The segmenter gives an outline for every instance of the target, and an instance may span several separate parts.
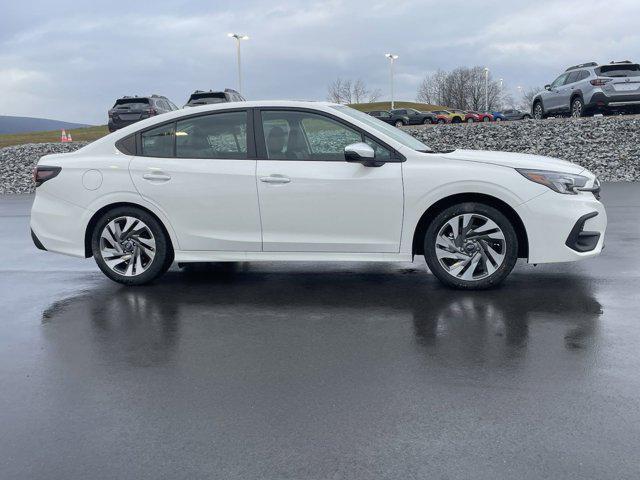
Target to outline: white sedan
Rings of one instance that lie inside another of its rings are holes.
[[[40,249],[82,257],[94,257],[100,269],[111,279],[129,286],[147,283],[162,275],[173,263],[236,261],[412,261],[415,255],[423,255],[431,272],[446,285],[461,288],[485,288],[500,283],[511,271],[519,257],[533,263],[573,261],[596,256],[602,251],[607,218],[599,198],[599,182],[592,173],[573,163],[552,158],[521,154],[473,150],[435,151],[404,132],[347,106],[316,102],[268,101],[210,105],[167,113],[130,125],[73,153],[43,156],[34,172],[36,195],[31,214],[32,238]]]

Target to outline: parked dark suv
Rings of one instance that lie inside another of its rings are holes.
[[[409,124],[409,116],[388,112],[390,111],[378,110],[380,111],[372,111],[368,112],[368,114],[385,122],[398,127]]]
[[[406,116],[409,120],[408,125],[424,124],[431,124],[436,123],[436,118],[435,114],[428,112],[421,112],[417,110],[410,108],[404,109],[395,109],[390,111],[390,113],[400,115]]]
[[[196,90],[189,98],[184,107],[191,107],[203,105],[220,103],[241,101],[245,101],[245,98],[241,96],[238,92],[232,89],[226,89],[223,91],[214,91],[210,90],[208,91]]]
[[[165,97],[158,95],[153,95],[146,97],[130,96],[126,96],[116,100],[115,104],[108,112],[108,130],[112,132],[136,122],[150,117],[178,109],[178,107]]]

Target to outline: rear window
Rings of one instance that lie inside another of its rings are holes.
[[[144,99],[136,98],[134,99],[121,99],[117,100],[113,107],[114,108],[122,109],[131,110],[145,109],[149,107],[149,99]]]
[[[188,102],[190,104],[206,104],[221,103],[226,101],[225,93],[221,92],[217,93],[207,92],[209,93],[192,94]]]
[[[611,77],[631,77],[640,76],[640,65],[636,64],[626,64],[622,65],[607,65],[596,68],[595,71],[598,76]]]

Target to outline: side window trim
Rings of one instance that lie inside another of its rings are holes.
[[[173,123],[175,129],[177,122],[193,118],[221,113],[226,113],[244,111],[247,113],[247,158],[242,160],[254,160],[257,158],[256,151],[256,146],[254,130],[255,120],[254,108],[232,108],[215,110],[189,115],[184,115],[168,121],[158,123],[146,128],[139,130],[133,134],[136,138],[136,156],[147,157],[142,154],[142,134],[147,131],[169,124]],[[161,157],[164,158],[178,158],[176,155],[176,137],[174,134],[173,149],[173,157]],[[217,160],[213,159],[202,158],[202,160]],[[182,160],[189,160],[187,157]]]
[[[298,107],[281,107],[276,106],[272,107],[258,107],[254,108],[253,123],[254,142],[256,149],[257,160],[268,160],[261,115],[262,111],[288,111],[315,114],[326,117],[358,132],[361,137],[361,141],[368,137],[374,140],[391,152],[391,158],[397,161],[406,161],[406,158],[395,149],[388,144],[371,133],[341,118],[324,111],[317,110]],[[286,159],[271,160],[273,161],[310,161],[308,160]],[[316,160],[316,161],[339,162],[346,162],[346,160]]]

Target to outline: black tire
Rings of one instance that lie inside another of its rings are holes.
[[[424,119],[422,123],[426,125],[428,124],[432,124],[433,123],[431,119],[427,117],[427,118]]]
[[[585,108],[584,103],[581,97],[574,97],[571,102],[570,109],[570,113],[571,117],[578,118],[585,116],[586,112]]]
[[[398,128],[402,127],[404,126],[404,122],[401,120],[397,120],[394,124],[395,127]]]
[[[446,122],[447,121],[441,118],[437,120],[437,123],[440,124],[445,124]]]
[[[109,278],[118,283],[131,286],[147,284],[164,274],[170,267],[174,259],[174,252],[169,239],[163,227],[157,219],[145,210],[135,207],[124,206],[115,208],[105,213],[96,223],[91,236],[91,245],[93,257],[101,271]],[[119,273],[108,266],[101,253],[101,246],[100,242],[102,233],[105,228],[111,221],[122,217],[132,217],[144,223],[152,233],[155,241],[154,257],[139,275],[127,276]]]
[[[463,121],[459,118],[461,117],[455,117],[452,119],[452,123],[460,123]]]
[[[495,119],[496,122],[501,122],[503,119],[499,117],[498,117],[496,118]]]
[[[460,289],[475,290],[491,288],[501,283],[509,274],[515,266],[518,256],[518,244],[517,235],[513,226],[506,216],[496,209],[485,204],[474,202],[465,202],[447,208],[438,214],[431,222],[426,232],[424,242],[424,254],[427,265],[433,274],[444,284],[450,287]],[[475,280],[464,280],[455,276],[447,271],[441,264],[437,257],[436,250],[436,242],[438,234],[448,221],[457,216],[470,213],[481,215],[495,222],[502,231],[504,238],[503,250],[504,258],[502,262],[494,272],[486,277]]]
[[[537,120],[541,120],[545,118],[545,114],[544,109],[542,102],[538,100],[534,103],[533,108],[533,117]]]
[[[468,123],[472,123],[474,122],[473,118],[470,118],[465,121]]]
[[[487,116],[485,116],[482,121],[485,122],[489,122],[490,120],[491,119]]]

